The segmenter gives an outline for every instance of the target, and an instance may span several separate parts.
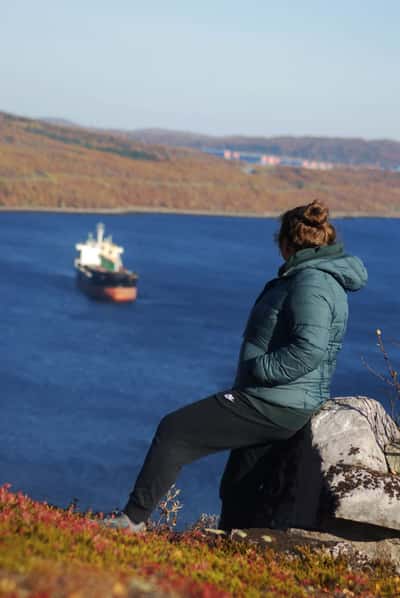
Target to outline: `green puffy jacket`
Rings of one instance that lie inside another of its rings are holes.
[[[250,314],[243,336],[234,388],[242,392],[258,408],[264,403],[309,410],[317,409],[329,396],[330,382],[336,363],[336,356],[341,347],[348,317],[347,291],[356,291],[363,287],[367,280],[367,272],[361,261],[356,257],[345,254],[341,243],[317,248],[310,248],[299,251],[286,262],[279,271],[279,276],[268,283],[258,298]]]

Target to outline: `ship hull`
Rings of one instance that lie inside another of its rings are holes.
[[[132,302],[136,300],[137,296],[137,275],[129,271],[125,270],[121,272],[109,272],[99,268],[94,268],[85,266],[81,266],[76,268],[76,280],[78,288],[91,298],[104,301],[120,302]]]

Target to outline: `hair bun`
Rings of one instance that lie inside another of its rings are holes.
[[[323,226],[327,222],[329,214],[329,210],[327,206],[320,201],[316,200],[306,206],[303,215],[304,219],[304,223],[310,226],[319,227]]]
[[[279,233],[278,240],[281,247],[283,247],[284,242],[296,251],[308,248],[334,244],[337,236],[334,226],[328,221],[329,209],[322,201],[315,200],[307,205],[298,206],[284,213],[281,217],[281,227]]]

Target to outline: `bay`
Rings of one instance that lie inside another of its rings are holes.
[[[242,332],[250,307],[266,280],[275,276],[281,260],[272,236],[280,223],[273,219],[147,214],[113,215],[4,212],[0,214],[1,311],[0,316],[2,348],[1,355],[0,484],[8,482],[31,497],[65,507],[76,497],[80,508],[108,511],[124,504],[160,418],[167,412],[231,386]],[[389,408],[388,387],[368,370],[362,360],[384,373],[384,363],[376,345],[375,329],[381,328],[395,363],[399,353],[400,330],[399,303],[400,281],[398,261],[399,221],[394,219],[342,219],[335,223],[348,251],[362,257],[369,271],[369,283],[365,290],[350,296],[350,317],[347,335],[332,386],[332,396],[358,394],[379,398]],[[125,246],[124,263],[139,273],[139,296],[135,304],[119,305],[93,302],[77,290],[73,268],[74,248],[101,219],[117,243]],[[184,506],[180,519],[181,525],[191,523],[202,513],[219,513],[218,484],[227,453],[212,456],[186,467],[178,481]]]

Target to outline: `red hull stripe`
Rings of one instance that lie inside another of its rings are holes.
[[[116,302],[130,302],[135,300],[137,296],[137,287],[106,287],[96,286],[89,284],[85,284],[81,281],[79,281],[79,287],[89,296],[93,298],[113,301]]]

